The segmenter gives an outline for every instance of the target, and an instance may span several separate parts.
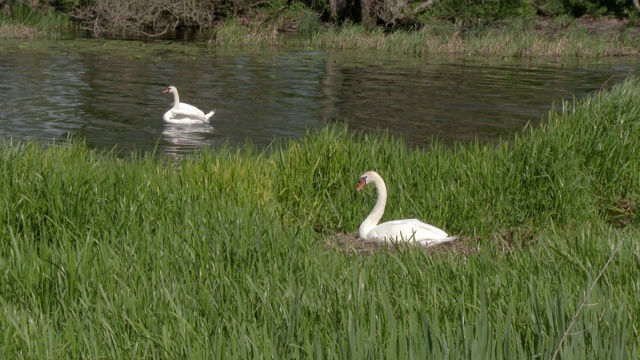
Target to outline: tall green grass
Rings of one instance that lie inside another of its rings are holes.
[[[400,30],[387,32],[379,28],[370,30],[360,25],[352,25],[311,31],[311,37],[291,37],[278,35],[278,23],[254,23],[246,25],[234,20],[227,21],[216,29],[208,43],[208,47],[221,46],[300,46],[332,50],[378,50],[420,56],[438,55],[533,58],[538,57],[582,57],[635,56],[639,55],[640,41],[636,32],[631,27],[624,30],[593,32],[578,24],[555,29],[549,24],[550,29],[541,28],[531,21],[515,20],[506,25],[496,25],[465,30],[450,24],[434,24],[421,30],[409,31]]]
[[[551,358],[590,286],[595,285],[559,351],[561,358],[636,358],[640,355],[639,330],[640,253],[636,203],[640,192],[639,175],[638,79],[631,79],[618,87],[576,103],[564,103],[543,128],[527,129],[510,141],[495,145],[477,143],[448,148],[437,143],[428,149],[409,149],[401,140],[384,134],[352,134],[342,127],[331,127],[262,151],[252,147],[205,150],[177,163],[142,154],[124,158],[89,150],[81,141],[49,146],[5,140],[0,147],[0,293],[0,356],[4,358],[402,358]],[[353,233],[373,205],[376,194],[370,189],[355,193],[358,175],[371,168],[386,178],[390,196],[385,219],[417,217],[457,234],[475,251],[465,254],[448,247],[432,253],[408,246],[358,257],[328,245],[338,232]],[[597,283],[596,279],[619,242],[623,245]]]
[[[379,29],[371,30],[358,26],[330,29],[326,31],[316,32],[313,38],[307,42],[307,46],[329,49],[371,49],[422,56],[441,54],[463,56],[502,57],[567,57],[637,56],[640,44],[634,31],[591,33],[578,24],[562,30],[542,30],[529,23],[515,20],[510,25],[481,28],[466,31],[451,25],[434,25],[418,31],[399,31],[387,33]]]
[[[251,21],[233,18],[225,21],[217,26],[207,44],[209,47],[222,46],[258,46],[262,47],[271,46],[283,46],[290,45],[286,35],[282,35],[281,32],[294,31],[301,34],[311,34],[317,31],[322,26],[318,14],[308,8],[301,3],[292,3],[290,7],[283,2],[277,1],[272,3],[261,13],[253,14]]]
[[[276,28],[274,24],[267,24],[253,23],[246,26],[235,20],[229,20],[216,28],[211,38],[208,42],[208,47],[221,46],[250,46],[254,45],[265,46],[275,46],[280,44]]]

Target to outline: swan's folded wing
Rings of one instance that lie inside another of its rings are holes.
[[[177,110],[172,110],[172,119],[177,120],[196,120],[205,121],[206,117],[203,115],[190,113]]]
[[[184,103],[180,103],[178,108],[173,108],[172,111],[176,118],[193,118],[205,121],[206,117],[203,111],[192,105]]]
[[[378,225],[373,229],[371,230],[370,234],[377,239],[382,239],[411,241],[415,241],[423,243],[441,242],[453,241],[449,235],[444,231],[432,225],[423,222],[417,219],[404,219],[402,220],[398,220],[386,222]]]

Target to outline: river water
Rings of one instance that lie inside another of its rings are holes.
[[[19,140],[32,139],[47,141],[75,136],[84,137],[91,147],[124,150],[157,150],[170,155],[179,155],[194,149],[223,143],[242,144],[248,140],[259,145],[267,145],[277,139],[302,137],[310,129],[317,129],[334,122],[344,122],[353,130],[387,129],[390,133],[404,136],[410,145],[423,146],[436,138],[448,144],[474,140],[496,142],[522,130],[527,123],[539,124],[552,107],[564,98],[579,98],[622,81],[628,76],[640,74],[640,63],[635,59],[616,58],[591,60],[561,59],[527,60],[438,58],[419,58],[364,51],[327,52],[308,49],[278,51],[254,50],[207,49],[203,44],[180,42],[139,42],[116,40],[75,39],[48,43],[40,46],[0,42],[0,136]],[[177,126],[164,124],[161,116],[171,107],[172,97],[161,92],[168,85],[177,86],[182,100],[206,111],[217,110],[210,125]]]

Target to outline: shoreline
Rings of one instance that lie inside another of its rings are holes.
[[[608,18],[598,19],[584,17],[570,20],[543,18],[528,20],[516,19],[494,23],[490,25],[465,28],[448,24],[433,24],[420,30],[408,31],[400,30],[389,32],[378,28],[370,30],[360,25],[333,26],[324,24],[322,28],[307,34],[297,31],[279,31],[276,25],[269,25],[232,20],[226,21],[214,29],[195,33],[210,37],[194,42],[200,46],[204,42],[209,49],[220,47],[294,48],[299,47],[324,50],[379,50],[423,57],[432,55],[451,56],[506,57],[520,58],[589,57],[640,56],[640,26],[636,25],[634,20],[624,20]],[[0,22],[0,39],[34,39],[55,41],[63,37],[64,28],[43,30],[33,26]],[[107,36],[101,38],[148,41],[163,41],[168,39],[138,34]]]

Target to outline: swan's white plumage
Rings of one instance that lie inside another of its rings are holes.
[[[387,190],[383,179],[375,171],[369,171],[360,176],[358,190],[362,189],[367,184],[374,184],[378,193],[378,199],[372,211],[359,227],[359,236],[366,240],[372,240],[383,241],[387,240],[398,241],[414,241],[423,245],[430,246],[454,241],[459,237],[455,236],[451,236],[444,231],[434,226],[425,223],[417,219],[405,219],[386,222],[378,225],[378,223],[382,217],[386,206],[387,196]]]
[[[164,114],[163,118],[165,122],[173,124],[196,124],[209,123],[210,119],[214,114],[215,110],[211,111],[206,114],[203,111],[192,105],[180,102],[178,92],[176,86],[170,86],[162,92],[165,93],[172,93],[174,96],[174,106]]]

